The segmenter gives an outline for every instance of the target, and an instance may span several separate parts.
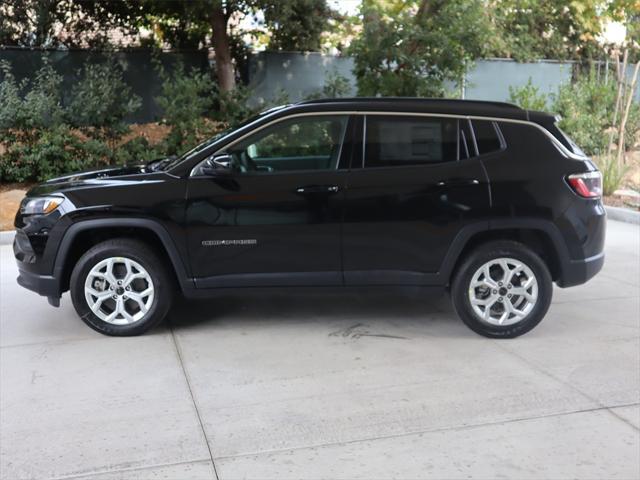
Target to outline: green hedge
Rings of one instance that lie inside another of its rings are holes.
[[[162,122],[170,127],[170,132],[160,144],[152,145],[143,137],[126,141],[130,136],[130,127],[125,121],[126,117],[140,108],[140,100],[123,80],[123,71],[118,63],[111,60],[103,64],[88,64],[78,72],[80,79],[70,93],[68,105],[63,102],[61,76],[46,62],[31,81],[17,83],[8,63],[0,63],[0,182],[42,181],[55,176],[89,168],[143,161],[179,153],[210,136],[251,112],[245,107],[247,92],[240,87],[233,95],[219,96],[212,79],[198,70],[187,71],[180,65],[170,75],[158,67],[163,81],[161,94],[155,99],[164,111]]]

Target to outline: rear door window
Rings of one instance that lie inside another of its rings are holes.
[[[370,115],[366,117],[365,136],[365,168],[380,167],[420,165],[457,161],[459,148],[458,119],[411,116],[386,116]]]

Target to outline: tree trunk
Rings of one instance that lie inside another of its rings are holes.
[[[625,88],[627,77],[627,59],[629,54],[629,50],[625,49],[622,59],[622,65],[620,65],[620,55],[616,54],[616,79],[618,83],[618,91],[616,95],[616,105],[613,111],[613,125],[618,135],[618,145],[620,145],[620,126],[618,123],[618,114],[622,106],[626,92]],[[613,146],[613,130],[609,136],[609,146],[607,150],[607,154],[610,154]],[[620,165],[620,149],[616,145],[616,161],[619,167]]]
[[[216,73],[219,84],[219,88],[221,92],[231,92],[235,87],[235,74],[231,56],[230,43],[227,30],[228,17],[226,15],[221,1],[214,2],[211,20],[213,44],[215,55]]]
[[[640,62],[638,62],[635,67],[631,82],[631,84],[625,84],[625,88],[629,88],[626,93],[627,97],[625,99],[626,103],[620,123],[617,158],[618,164],[625,163],[625,150],[624,146],[625,140],[625,131],[631,105],[633,101],[635,92],[635,88],[638,78],[638,74],[640,70]]]
[[[615,57],[616,67],[616,73],[617,91],[612,124],[610,130],[608,147],[607,148],[606,155],[611,155],[613,150],[613,145],[614,135],[617,131],[618,123],[618,113],[620,109],[620,105],[622,100],[622,92],[623,85],[622,68],[620,62],[619,54],[616,53]],[[627,52],[626,49],[623,63],[626,67]]]

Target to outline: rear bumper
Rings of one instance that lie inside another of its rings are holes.
[[[561,277],[556,281],[557,285],[563,288],[579,285],[585,283],[597,274],[602,268],[604,264],[605,254],[602,252],[594,256],[585,259],[577,260],[572,260],[564,265]]]

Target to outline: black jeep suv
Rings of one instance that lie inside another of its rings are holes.
[[[399,286],[439,287],[449,289],[456,312],[471,329],[489,337],[515,337],[528,331],[541,321],[551,302],[553,281],[562,288],[584,283],[600,270],[604,262],[605,213],[601,200],[601,176],[595,166],[555,124],[555,117],[502,103],[432,99],[355,98],[304,102],[269,110],[177,157],[141,165],[80,173],[48,181],[28,192],[16,217],[15,256],[19,265],[18,283],[45,296],[57,307],[62,293],[69,290],[76,311],[89,326],[108,335],[140,334],[164,319],[177,289],[189,298],[233,287],[376,286],[380,291]]]

